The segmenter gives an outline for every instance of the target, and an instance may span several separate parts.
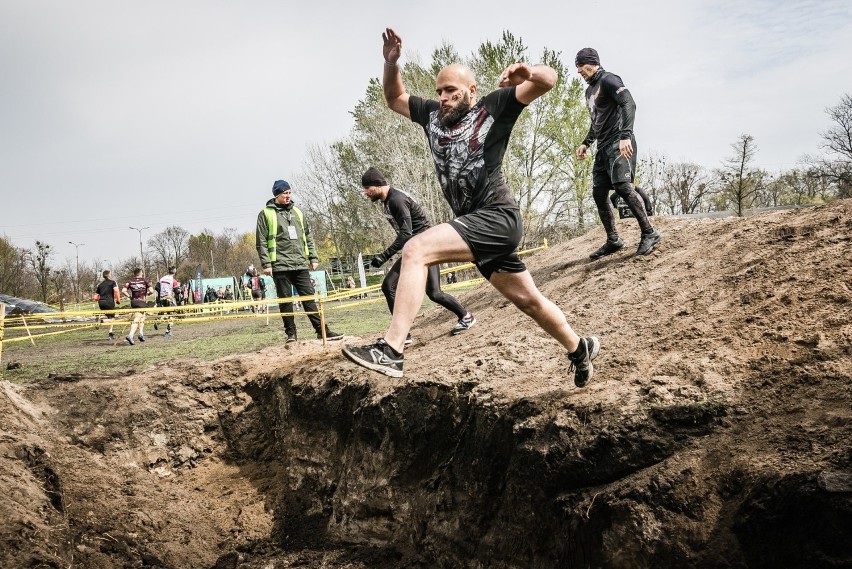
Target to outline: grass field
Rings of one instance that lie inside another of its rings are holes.
[[[77,374],[98,375],[121,375],[130,370],[139,370],[155,363],[178,358],[193,358],[210,361],[234,354],[250,352],[285,342],[282,319],[273,307],[268,319],[255,317],[246,311],[230,315],[228,319],[194,323],[176,320],[173,338],[164,337],[165,325],[154,331],[152,319],[145,324],[146,342],[130,346],[124,340],[128,325],[127,321],[117,322],[114,330],[119,341],[114,342],[107,339],[107,327],[78,329],[64,334],[36,338],[34,346],[28,341],[4,342],[0,367],[0,378],[18,383],[25,383],[45,379],[51,374],[66,376]],[[346,302],[331,302],[326,305],[326,319],[331,330],[349,335],[371,338],[387,328],[390,318],[384,298],[378,293],[372,293],[370,303]],[[299,339],[315,341],[315,334],[306,316],[298,314],[296,320]],[[10,339],[27,335],[22,328],[6,327],[5,338]],[[436,305],[425,298],[420,313]],[[468,287],[453,287],[454,293],[476,285],[472,284]]]

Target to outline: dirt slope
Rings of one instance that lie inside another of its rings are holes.
[[[406,352],[406,378],[401,382],[361,370],[315,341],[230,357],[213,365],[181,360],[123,377],[55,378],[25,388],[0,382],[0,512],[0,565],[7,567],[648,567],[851,567],[852,445],[852,205],[848,199],[827,206],[727,219],[654,218],[665,237],[655,254],[633,259],[629,251],[592,263],[586,257],[604,239],[600,229],[527,259],[539,288],[563,309],[578,333],[599,335],[603,345],[592,384],[578,391],[566,376],[567,361],[557,344],[485,284],[461,297],[480,322],[462,337],[447,336],[453,316],[439,308],[414,323],[415,345]],[[634,221],[619,221],[628,246],[639,239]]]

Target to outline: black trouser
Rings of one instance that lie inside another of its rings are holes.
[[[628,206],[639,224],[642,233],[649,233],[653,231],[653,227],[648,219],[647,213],[642,199],[634,189],[632,183],[634,179],[636,160],[638,150],[635,139],[631,140],[634,152],[630,159],[624,158],[620,153],[618,140],[599,146],[593,167],[593,188],[592,193],[602,224],[606,231],[608,240],[614,241],[618,239],[613,209],[608,199],[610,190],[614,190],[625,202]]]
[[[459,320],[466,316],[467,311],[463,305],[454,297],[445,293],[441,289],[441,284],[440,273],[438,265],[431,265],[428,270],[425,293],[429,299],[442,306],[456,315]],[[385,277],[382,283],[382,291],[386,299],[389,310],[393,313],[396,289],[399,280],[401,264],[402,261],[400,257],[393,265]]]
[[[609,199],[613,207],[618,210],[619,218],[632,217],[632,213],[629,209],[629,205],[625,210],[619,203],[620,196],[616,193],[610,195]],[[638,186],[634,186],[634,189],[641,198],[644,203],[646,213],[649,217],[653,215],[653,207],[652,202],[645,190]]]
[[[300,270],[278,271],[273,272],[273,278],[277,293],[279,298],[293,297],[292,289],[295,288],[300,298],[304,311],[308,313],[317,312],[317,306],[313,298],[315,292],[308,269],[298,269]],[[279,302],[278,306],[282,316],[286,333],[296,335],[295,316],[284,314],[293,312],[293,301],[288,302]],[[322,331],[320,318],[318,314],[307,314],[314,329],[319,335]]]

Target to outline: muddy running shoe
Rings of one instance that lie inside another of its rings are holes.
[[[139,334],[138,339],[141,342],[145,342],[146,340],[144,336]]]
[[[589,337],[580,339],[581,344],[573,354],[567,354],[570,361],[569,372],[574,371],[574,382],[577,387],[585,387],[593,374],[593,367],[592,360],[596,358],[600,349],[600,341],[596,336]]]
[[[171,331],[166,331],[168,332],[165,332],[164,336],[169,337],[173,337],[173,335]]]
[[[128,336],[125,337],[126,342],[130,345],[134,345],[134,341],[132,337],[128,335]]]
[[[662,234],[658,230],[654,230],[650,233],[646,234],[642,234],[638,248],[635,255],[638,256],[645,255],[651,252],[655,245],[662,238]]]
[[[115,334],[113,332],[109,332],[108,335],[108,339],[110,340],[114,340],[115,338]]]
[[[598,249],[589,256],[592,261],[600,258],[617,252],[624,247],[624,242],[619,238],[614,241],[608,240]]]
[[[404,345],[407,346],[413,344],[413,340],[410,333],[407,336],[405,342],[404,340]]]
[[[395,352],[384,340],[380,338],[375,343],[361,347],[356,347],[348,345],[343,346],[342,351],[345,356],[357,364],[377,372],[382,373],[391,377],[400,378],[403,376],[403,366],[404,360],[402,355]]]
[[[297,337],[295,332],[288,332],[286,333],[287,337],[285,343],[290,343],[295,342],[297,341]]]
[[[342,333],[334,332],[328,329],[326,331],[326,340],[338,340],[343,339],[344,335]],[[322,334],[317,332],[317,338],[322,340]]]
[[[451,331],[451,335],[456,335],[466,331],[470,328],[476,323],[476,319],[472,314],[468,312],[466,316],[458,321]]]

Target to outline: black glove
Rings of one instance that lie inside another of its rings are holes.
[[[371,259],[370,264],[372,267],[377,268],[381,267],[386,261],[386,259],[381,255],[376,255]]]

